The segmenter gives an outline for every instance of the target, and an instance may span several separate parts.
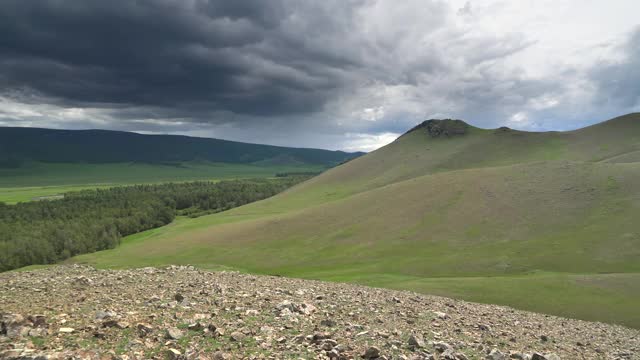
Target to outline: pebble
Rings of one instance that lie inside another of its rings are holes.
[[[349,359],[436,359],[443,360],[488,359],[541,360],[614,358],[632,359],[640,345],[640,332],[634,329],[530,313],[493,305],[474,304],[461,301],[398,291],[370,288],[354,285],[241,274],[227,271],[211,273],[184,266],[167,267],[159,269],[97,270],[84,266],[56,266],[32,272],[0,273],[0,344],[11,347],[12,357],[28,359],[37,352],[30,343],[30,336],[40,337],[49,358],[97,358],[90,351],[114,354],[121,360],[145,358],[149,351],[158,347],[158,356],[180,359],[216,360],[246,357],[247,352],[268,352],[273,359],[288,357],[340,360]],[[70,343],[90,342],[96,346],[88,349],[65,347]],[[77,298],[78,284],[92,288],[82,290],[82,301],[69,301]],[[215,344],[217,352],[212,353],[211,344]],[[188,346],[184,341],[188,334]]]

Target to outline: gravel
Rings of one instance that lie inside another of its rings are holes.
[[[409,292],[370,288],[356,285],[243,274],[235,272],[207,272],[187,266],[125,270],[97,270],[88,266],[70,265],[25,272],[0,273],[0,359],[340,359],[554,359],[640,359],[640,331],[619,326],[569,319],[517,310],[502,306],[479,304]]]

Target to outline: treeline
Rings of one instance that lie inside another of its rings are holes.
[[[81,191],[68,193],[61,199],[7,205],[0,202],[0,272],[34,264],[48,264],[63,260],[75,255],[113,248],[119,244],[122,237],[168,224],[179,214],[192,217],[218,212],[272,196],[295,184],[308,178],[308,176],[289,176],[272,179],[237,180],[214,182],[205,181],[154,185],[140,185]]]
[[[278,177],[288,177],[297,176],[312,177],[320,174],[322,172],[306,171],[302,171],[300,172],[288,172],[276,173],[275,176]]]

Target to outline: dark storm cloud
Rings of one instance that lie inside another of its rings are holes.
[[[178,108],[188,113],[194,109],[230,111],[238,114],[273,115],[307,112],[319,109],[344,79],[339,73],[352,61],[339,55],[304,47],[304,37],[293,37],[281,29],[281,23],[293,15],[296,6],[285,6],[280,1],[128,0],[103,0],[35,1],[7,0],[0,4],[0,84],[3,89],[30,90],[68,107],[91,103],[116,104]],[[313,30],[321,32],[323,23],[318,22]],[[318,13],[319,22],[328,14]]]
[[[616,62],[593,51],[590,35],[577,28],[565,38],[584,41],[579,47],[566,42],[563,37],[545,37],[547,27],[565,23],[565,19],[540,4],[523,6],[516,2],[459,3],[437,0],[64,0],[0,0],[0,126],[32,126],[66,128],[99,128],[162,133],[176,133],[295,146],[313,146],[337,149],[374,149],[427,118],[456,116],[481,127],[507,126],[529,130],[571,129],[631,111],[639,111],[640,36],[637,31],[618,51]],[[599,42],[613,49],[622,42],[622,30]],[[618,25],[621,14],[613,12],[603,31]],[[530,8],[556,19],[546,20]],[[610,7],[598,4],[603,12]]]
[[[624,55],[624,59],[613,63],[603,63],[593,68],[590,74],[592,80],[597,86],[598,91],[597,104],[607,104],[625,109],[635,109],[635,111],[640,111],[640,27],[630,37],[621,49]]]

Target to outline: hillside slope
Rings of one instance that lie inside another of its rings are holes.
[[[195,160],[224,163],[245,164],[250,163],[288,165],[308,164],[329,166],[337,164],[362,154],[315,149],[293,148],[245,143],[216,139],[169,135],[147,135],[117,131],[95,130],[56,130],[52,129],[0,127],[0,166],[15,167],[26,161],[62,163],[119,163],[128,162],[161,163],[182,162]]]
[[[193,222],[183,222],[137,238],[115,250],[81,257],[75,261],[118,267],[180,263],[211,267],[221,265],[262,273],[356,282],[379,286],[404,288],[485,302],[507,304],[526,309],[640,327],[640,314],[634,309],[640,298],[640,183],[640,163],[636,161],[640,149],[640,114],[632,114],[572,132],[529,133],[507,129],[483,130],[458,121],[426,121],[386,147],[332,169],[275,197]]]

